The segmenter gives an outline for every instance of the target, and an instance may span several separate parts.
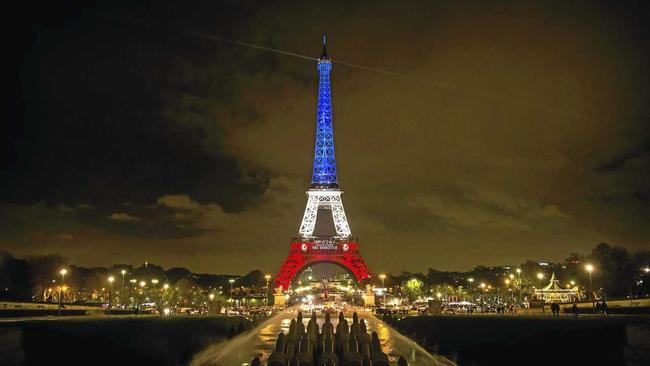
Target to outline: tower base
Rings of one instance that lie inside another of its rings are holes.
[[[358,283],[371,277],[367,266],[358,250],[358,245],[355,241],[341,240],[328,238],[326,239],[300,239],[292,241],[290,252],[280,269],[275,279],[275,288],[282,288],[285,292],[290,286],[291,282],[296,275],[306,267],[319,263],[331,263],[339,266],[346,270],[355,278]]]

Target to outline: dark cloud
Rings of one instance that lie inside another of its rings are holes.
[[[648,14],[639,4],[559,1],[433,2],[214,2],[192,1],[180,3],[99,2],[81,7],[74,3],[15,13],[20,21],[10,57],[16,71],[0,168],[0,246],[20,254],[59,252],[84,265],[149,259],[164,265],[184,265],[198,271],[244,271],[253,266],[274,271],[287,251],[302,214],[312,153],[316,83],[315,65],[311,61],[196,37],[196,31],[308,55],[319,55],[319,34],[328,31],[332,58],[411,76],[402,78],[334,63],[332,80],[337,157],[347,214],[371,267],[378,270],[423,269],[430,266],[454,268],[519,261],[528,258],[560,259],[568,252],[587,251],[597,242],[608,241],[634,248],[647,247],[650,237],[650,173],[648,115]]]

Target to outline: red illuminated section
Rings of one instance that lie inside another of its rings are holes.
[[[316,242],[306,242],[294,241],[291,245],[290,253],[279,270],[275,280],[275,288],[281,287],[284,291],[288,290],[292,280],[300,271],[309,266],[319,263],[332,263],[340,266],[349,271],[355,278],[359,282],[370,278],[370,274],[366,264],[358,250],[358,244],[355,242],[334,242],[330,241]]]

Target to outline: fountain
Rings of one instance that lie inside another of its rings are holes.
[[[368,334],[366,323],[363,319],[359,321],[357,313],[353,313],[353,321],[350,326],[341,311],[339,315],[339,320],[335,331],[328,312],[325,317],[325,322],[319,328],[315,311],[311,316],[306,329],[303,324],[302,312],[298,312],[296,319],[291,321],[287,336],[283,331],[279,333],[273,352],[269,355],[266,365],[273,366],[390,366],[388,355],[382,351],[381,344],[377,333]],[[250,366],[261,366],[261,359],[257,357],[251,361]],[[406,359],[400,356],[398,366],[408,366]]]

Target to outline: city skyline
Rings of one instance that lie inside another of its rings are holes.
[[[466,270],[477,265],[515,264],[530,259],[560,261],[572,252],[586,254],[599,242],[646,251],[650,240],[650,130],[648,126],[648,70],[646,17],[630,8],[558,2],[548,6],[502,2],[487,8],[480,5],[456,6],[444,3],[419,6],[417,15],[395,4],[381,3],[371,10],[347,5],[326,8],[316,4],[272,7],[217,5],[201,13],[159,4],[151,7],[100,4],[92,8],[56,10],[66,19],[52,24],[43,16],[24,21],[15,57],[21,71],[13,81],[20,92],[15,96],[0,173],[0,248],[18,256],[57,253],[84,267],[146,259],[166,267],[178,266],[205,273],[245,273],[254,267],[275,274],[303,212],[313,153],[317,75],[312,61],[194,37],[194,31],[318,57],[320,33],[329,33],[328,51],[341,61],[331,79],[339,177],[352,230],[359,238],[371,272],[427,269]],[[120,15],[187,32],[167,31],[120,19]],[[346,62],[367,66],[380,72],[344,66]]]

